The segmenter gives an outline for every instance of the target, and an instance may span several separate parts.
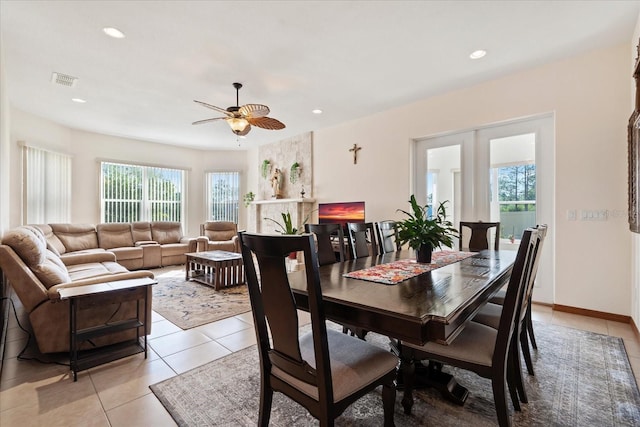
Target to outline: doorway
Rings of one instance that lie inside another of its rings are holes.
[[[516,250],[524,228],[546,223],[549,227],[534,290],[534,301],[553,304],[554,286],[554,186],[555,180],[554,141],[554,119],[551,114],[539,117],[522,120],[414,140],[413,160],[414,164],[413,191],[420,204],[437,205],[445,200],[448,217],[457,228],[460,221],[498,221],[502,224],[500,236],[492,235],[490,239],[500,239],[500,248]]]

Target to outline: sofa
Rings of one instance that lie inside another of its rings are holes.
[[[195,252],[197,243],[195,238],[188,238],[183,236],[180,222],[156,221],[154,222],[106,223],[96,225],[90,224],[35,224],[43,232],[47,242],[47,248],[64,260],[68,258],[106,252],[112,252],[115,256],[118,263],[130,270],[158,267],[184,263],[186,259],[185,252]]]
[[[218,250],[241,253],[237,233],[237,226],[234,222],[220,221],[208,221],[200,225],[200,236],[196,238],[196,251],[209,251]]]
[[[154,278],[153,273],[145,270],[130,271],[116,261],[114,253],[99,249],[86,226],[80,227],[86,232],[77,240],[72,239],[75,246],[67,246],[63,243],[78,231],[70,225],[66,230],[76,230],[68,234],[64,233],[56,235],[65,250],[69,249],[67,256],[61,256],[47,247],[51,247],[40,227],[28,226],[20,226],[5,233],[0,244],[0,269],[28,314],[35,339],[41,353],[65,352],[69,351],[69,300],[60,300],[57,289],[140,278]],[[111,304],[100,303],[78,312],[78,328],[87,328],[134,317],[138,308],[147,314],[147,319],[151,319],[152,294],[149,286],[146,308],[143,301],[129,301]],[[83,343],[80,349],[95,348],[136,338],[136,330],[128,330],[96,338]],[[146,323],[146,334],[150,333],[151,321]]]

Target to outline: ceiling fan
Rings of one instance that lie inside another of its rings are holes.
[[[247,135],[251,129],[252,125],[265,129],[274,130],[279,130],[286,127],[283,123],[273,118],[267,116],[271,110],[266,105],[256,104],[246,104],[239,107],[239,91],[243,85],[237,82],[232,84],[236,90],[236,106],[228,107],[226,110],[201,101],[193,101],[208,108],[224,114],[224,116],[197,121],[192,123],[194,125],[206,123],[219,120],[225,120],[230,126],[232,130],[236,135],[241,136]]]

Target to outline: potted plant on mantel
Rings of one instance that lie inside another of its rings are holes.
[[[277,225],[281,230],[275,230],[284,235],[293,235],[300,234],[297,228],[293,226],[290,212],[281,212],[282,219],[282,223],[276,220],[266,217],[262,219],[270,221]],[[289,258],[294,259],[298,256],[296,252],[289,253]],[[306,223],[306,219],[304,222]]]
[[[444,245],[449,247],[453,247],[453,238],[458,237],[458,232],[450,221],[446,220],[445,202],[440,203],[436,211],[435,215],[429,218],[427,206],[420,206],[417,202],[415,196],[411,195],[410,201],[411,207],[411,213],[398,208],[397,210],[405,214],[408,218],[398,222],[398,238],[401,245],[408,243],[410,247],[416,251],[416,260],[420,263],[431,263],[431,257],[433,249]]]

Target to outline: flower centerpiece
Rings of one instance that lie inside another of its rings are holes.
[[[417,202],[415,196],[411,195],[410,201],[411,207],[411,213],[401,209],[397,210],[403,213],[409,218],[398,222],[398,238],[401,245],[408,243],[412,249],[416,250],[416,261],[422,263],[430,263],[433,249],[444,245],[449,247],[453,247],[453,238],[458,237],[458,231],[454,228],[452,223],[446,219],[445,202],[440,203],[434,215],[429,216],[428,206],[420,206]]]

